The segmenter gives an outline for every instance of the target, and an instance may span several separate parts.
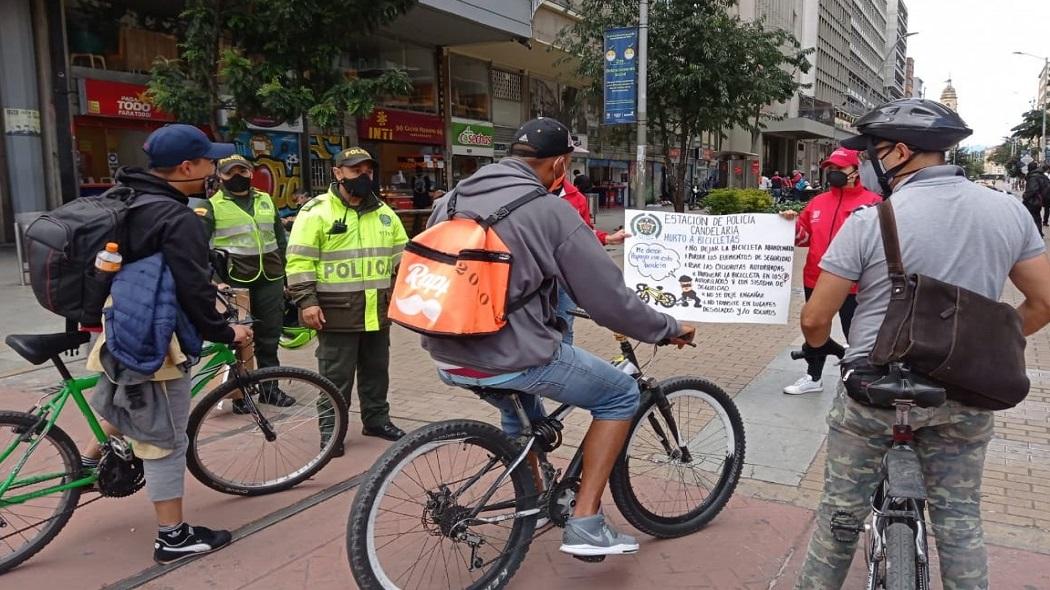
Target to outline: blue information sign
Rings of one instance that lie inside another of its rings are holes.
[[[638,32],[637,28],[617,28],[606,30],[604,42],[605,61],[604,98],[604,124],[624,124],[636,122],[637,87],[637,62]]]

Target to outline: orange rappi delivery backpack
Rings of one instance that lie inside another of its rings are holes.
[[[505,325],[507,316],[524,305],[536,292],[517,301],[508,303],[508,288],[513,258],[508,248],[492,228],[519,207],[548,194],[546,190],[537,190],[502,207],[489,217],[483,218],[469,212],[456,212],[456,191],[450,194],[447,206],[448,219],[438,223],[418,235],[407,244],[393,288],[388,315],[393,322],[417,332],[432,336],[477,336],[495,333]]]

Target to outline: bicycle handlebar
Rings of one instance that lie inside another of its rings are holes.
[[[567,311],[568,315],[588,320],[592,320],[591,316],[585,311],[581,309],[573,309]],[[664,339],[656,343],[659,346],[665,346],[671,344],[670,339]],[[685,344],[696,349],[697,345],[693,342],[689,342]]]

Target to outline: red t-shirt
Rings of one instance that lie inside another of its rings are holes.
[[[857,186],[831,189],[814,197],[804,208],[796,222],[796,246],[809,248],[803,274],[804,287],[814,288],[821,272],[819,264],[830,245],[832,240],[848,217],[858,209],[882,202],[882,197],[866,189],[858,182]],[[857,289],[855,284],[850,293],[856,293]]]
[[[602,245],[606,245],[607,232],[596,229],[592,222],[587,198],[572,184],[566,179],[563,184],[563,189],[562,198],[569,202],[579,213],[587,225],[595,234],[597,238]]]

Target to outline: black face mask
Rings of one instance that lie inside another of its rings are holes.
[[[367,175],[363,174],[353,179],[343,179],[339,182],[347,192],[352,196],[363,199],[369,197],[373,192],[373,180]]]
[[[846,187],[849,175],[843,171],[837,170],[827,172],[827,181],[830,186],[838,188]]]
[[[911,156],[889,170],[886,170],[879,156],[878,150],[874,145],[867,147],[867,154],[882,190],[882,195],[887,198],[892,194],[893,190],[892,182],[899,172],[908,165],[918,152],[913,152]]]
[[[228,179],[223,180],[223,186],[230,192],[235,194],[248,192],[249,191],[251,179],[247,177],[238,174]]]

